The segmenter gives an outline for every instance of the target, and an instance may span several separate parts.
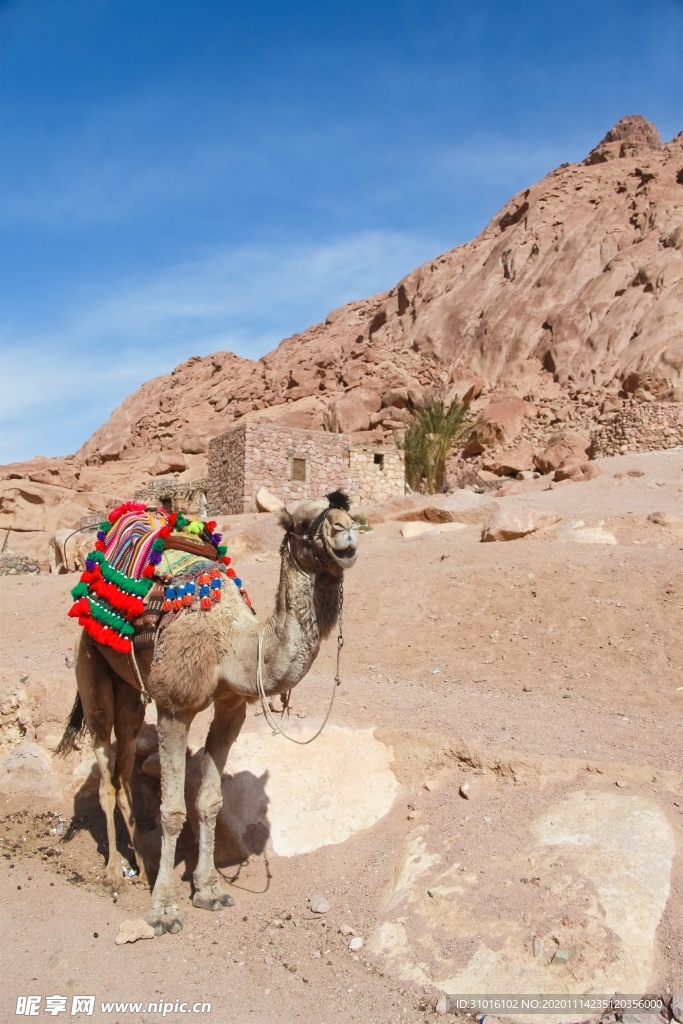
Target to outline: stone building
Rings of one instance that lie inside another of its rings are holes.
[[[327,492],[340,488],[346,491],[355,505],[405,494],[404,453],[394,446],[354,445],[347,435],[319,431],[298,429],[261,422],[246,422],[211,440],[209,445],[208,466],[208,510],[210,515],[233,514],[256,510],[255,495],[262,486],[286,502],[308,499],[321,499]]]

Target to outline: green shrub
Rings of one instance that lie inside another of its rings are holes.
[[[397,444],[405,453],[406,478],[411,488],[417,492],[423,479],[429,494],[441,492],[444,484],[446,464],[449,454],[456,445],[465,443],[476,423],[469,414],[469,404],[455,399],[448,405],[441,399],[432,399],[421,408],[413,411],[403,439],[397,438]]]

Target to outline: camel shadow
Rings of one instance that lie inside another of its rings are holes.
[[[264,856],[267,864],[267,846],[272,829],[267,816],[268,800],[266,790],[269,774],[266,769],[260,777],[249,771],[222,776],[223,803],[216,822],[215,862],[218,869],[237,869],[228,872],[228,878],[233,881],[250,858]],[[142,758],[136,758],[132,781],[133,809],[140,828],[145,866],[151,885],[155,879],[159,864],[161,845],[160,808],[161,800],[161,787],[158,779],[141,771]],[[83,831],[90,834],[102,863],[106,861],[108,848],[105,818],[100,807],[98,793],[99,774],[95,768],[75,794],[73,815],[62,840],[67,844]],[[190,880],[197,864],[199,823],[195,805],[201,779],[201,765],[204,752],[202,748],[195,755],[188,752],[185,788],[187,818],[177,845],[175,863],[183,866],[182,879]],[[117,806],[115,813],[117,851],[133,866],[136,861],[124,821]]]

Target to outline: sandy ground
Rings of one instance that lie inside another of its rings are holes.
[[[113,899],[97,883],[103,866],[104,830],[97,802],[84,791],[75,795],[63,784],[87,749],[56,768],[55,791],[0,797],[0,893],[3,984],[0,1019],[14,1020],[18,994],[74,995],[93,994],[100,1000],[211,1002],[207,1019],[219,1022],[277,1022],[357,1021],[378,1024],[432,1020],[437,989],[403,981],[385,960],[365,949],[351,953],[343,924],[366,938],[377,924],[395,880],[400,852],[416,820],[437,833],[457,834],[468,862],[505,845],[533,812],[539,789],[549,785],[560,796],[578,772],[613,786],[616,779],[627,780],[630,794],[655,795],[675,834],[678,847],[669,899],[659,927],[652,986],[683,988],[683,801],[681,797],[683,670],[683,532],[680,525],[660,526],[646,518],[657,510],[683,518],[683,452],[679,451],[603,460],[600,479],[546,491],[546,481],[529,482],[527,494],[502,500],[558,510],[564,520],[550,531],[513,542],[481,544],[479,527],[403,540],[396,522],[382,522],[362,538],[361,556],[345,582],[343,682],[332,719],[340,726],[375,729],[375,736],[391,746],[400,791],[388,815],[344,842],[290,858],[266,851],[223,869],[232,886],[236,906],[216,915],[192,908],[188,878],[194,847],[190,830],[184,837],[178,869],[184,925],[182,934],[124,946],[113,944],[122,919],[144,915],[149,893],[135,882]],[[78,628],[65,616],[73,577],[1,578],[2,684],[6,694],[26,675],[38,696],[43,741],[60,731],[75,691],[69,660]],[[330,641],[293,697],[294,714],[306,725],[324,713],[334,669],[334,643]],[[270,609],[278,573],[277,558],[251,552],[237,562],[261,619]],[[489,770],[479,798],[466,803],[425,789],[425,781],[442,776],[461,782]],[[562,538],[577,519],[613,532],[617,545],[570,543]],[[156,1022],[162,1016],[144,1011],[94,1012],[95,1020]],[[538,776],[532,788],[515,788],[514,766],[531,766]],[[313,891],[329,898],[330,913],[316,917],[306,904]],[[144,776],[148,812],[153,825],[155,783]],[[251,709],[245,730],[263,731],[264,719]],[[510,912],[534,913],[524,890]],[[190,734],[196,749],[201,745],[206,713]],[[272,526],[263,526],[264,549],[274,550]],[[538,766],[553,762],[547,780]]]

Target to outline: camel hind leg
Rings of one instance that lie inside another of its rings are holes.
[[[108,852],[104,886],[115,893],[124,886],[123,871],[123,859],[117,851],[114,814],[116,805],[116,788],[112,777],[111,762],[112,747],[111,736],[115,718],[114,681],[109,666],[84,632],[78,646],[75,669],[78,691],[100,775],[99,799],[106,820]]]
[[[140,880],[146,882],[148,877],[145,847],[134,815],[132,802],[131,781],[134,764],[137,737],[144,720],[145,708],[141,701],[139,692],[123,681],[116,679],[114,686],[114,731],[117,743],[115,768],[116,790],[118,805],[126,825],[137,862]]]

